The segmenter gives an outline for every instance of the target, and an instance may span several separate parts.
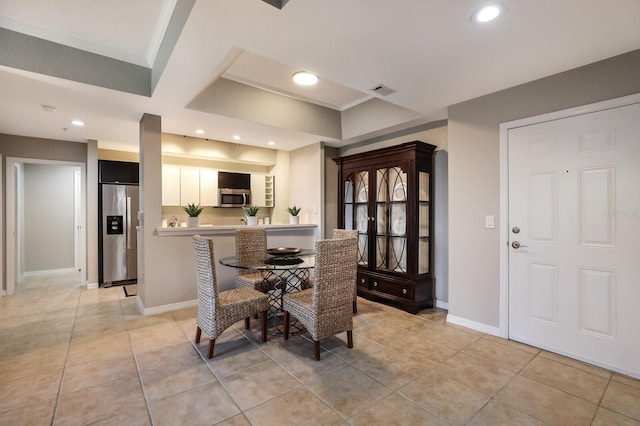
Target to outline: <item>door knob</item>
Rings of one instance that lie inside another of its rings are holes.
[[[511,245],[514,249],[524,248],[529,246],[522,245],[517,241],[513,241]]]

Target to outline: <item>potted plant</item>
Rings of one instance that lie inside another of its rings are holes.
[[[257,218],[256,216],[259,210],[259,207],[251,205],[249,206],[242,207],[244,211],[246,214],[246,221],[247,225],[257,225]]]
[[[292,207],[288,207],[287,210],[290,215],[290,224],[297,224],[299,223],[299,219],[298,215],[301,211],[301,207],[296,207],[295,205]]]
[[[198,217],[203,210],[203,207],[194,203],[191,203],[182,209],[188,214],[188,227],[195,227],[199,226],[199,219]]]

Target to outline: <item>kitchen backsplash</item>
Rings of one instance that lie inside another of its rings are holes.
[[[240,220],[245,216],[244,211],[240,208],[221,208],[205,207],[203,211],[200,215],[200,225],[238,225],[244,223]],[[163,206],[162,211],[163,224],[165,220],[168,224],[173,217],[177,218],[177,226],[181,226],[181,222],[186,224],[188,215],[183,211],[182,207],[174,206]],[[258,220],[262,219],[263,223],[266,218],[271,219],[273,209],[262,207],[257,214]]]

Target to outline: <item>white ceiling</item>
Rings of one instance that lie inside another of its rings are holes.
[[[449,105],[640,48],[640,0],[595,1],[591,0],[503,0],[508,12],[496,22],[483,26],[470,22],[470,16],[485,0],[290,0],[281,11],[259,0],[196,0],[152,96],[142,96],[9,67],[0,61],[0,133],[78,141],[97,139],[100,148],[137,150],[139,121],[143,113],[161,114],[164,132],[227,141],[239,133],[242,143],[261,146],[273,139],[276,148],[289,150],[323,140],[336,147],[381,134],[391,128],[376,128],[342,140],[231,116],[192,110],[187,105],[220,77],[340,111],[348,110],[374,97],[412,112],[406,126],[443,119]],[[152,66],[177,0],[0,0],[0,27],[146,67]],[[302,68],[320,75],[320,84],[313,88],[300,88],[290,84],[291,73]],[[397,91],[384,98],[370,90],[381,83]],[[77,129],[68,123],[75,117],[84,120],[87,126]],[[41,104],[54,105],[58,111],[52,114],[42,110]],[[197,127],[206,130],[204,137],[194,134]],[[29,55],[29,52],[8,52],[12,55]]]

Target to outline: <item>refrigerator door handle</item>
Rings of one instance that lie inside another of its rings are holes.
[[[127,242],[127,249],[130,250],[131,248],[131,197],[127,197],[126,200],[126,226],[127,232],[126,236]]]

